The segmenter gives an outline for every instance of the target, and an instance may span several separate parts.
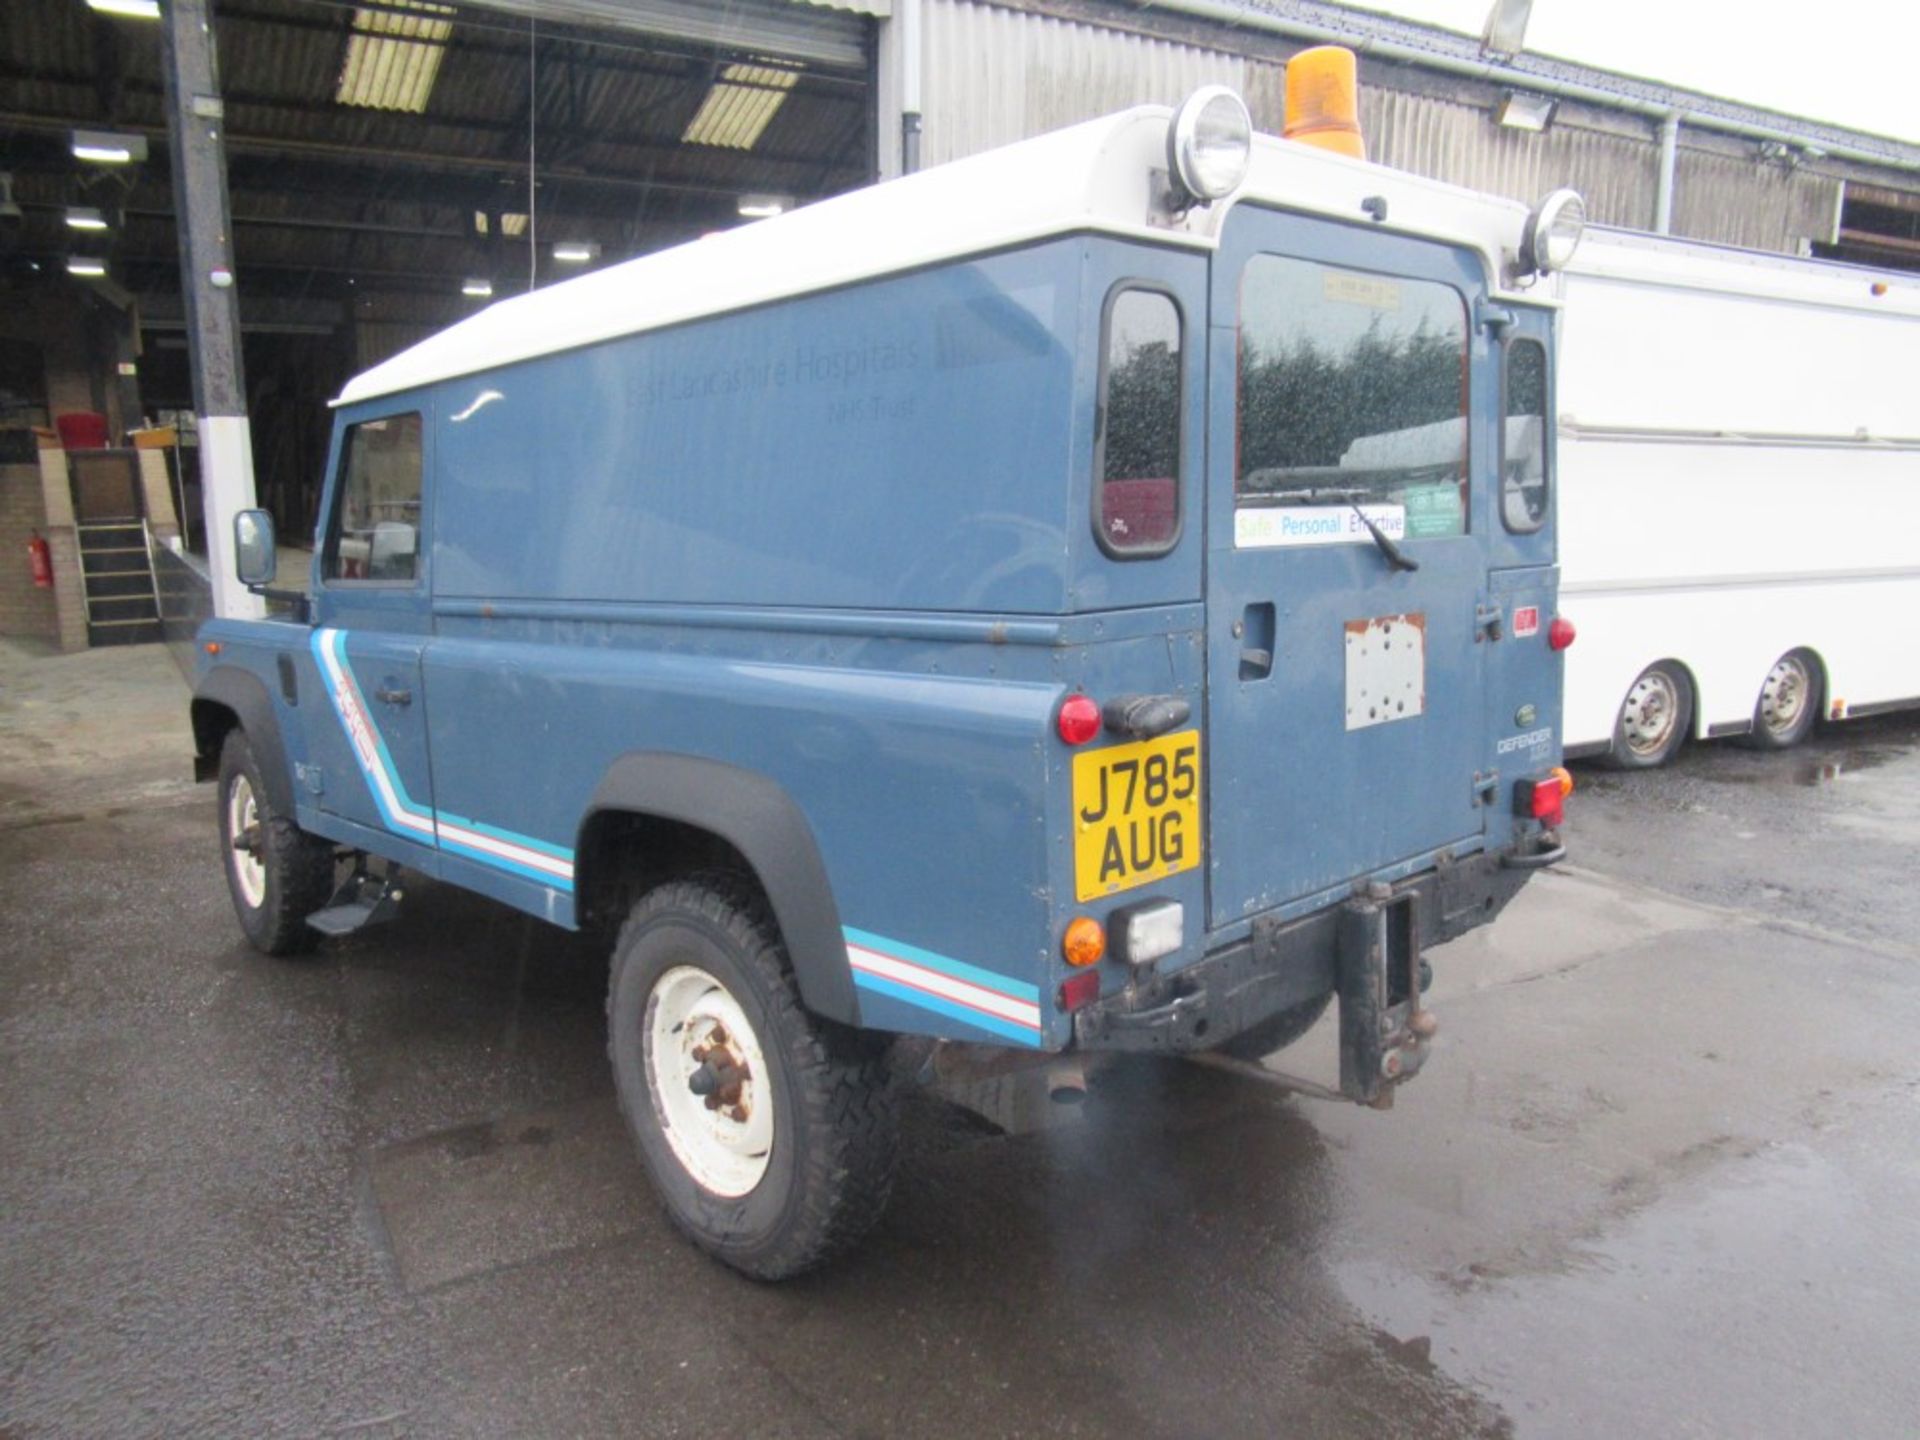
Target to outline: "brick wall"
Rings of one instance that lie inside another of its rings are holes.
[[[32,582],[27,543],[36,529],[44,536],[48,535],[40,468],[34,465],[0,464],[0,634],[36,638],[56,642],[61,638],[54,590],[37,588]]]

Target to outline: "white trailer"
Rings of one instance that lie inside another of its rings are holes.
[[[1622,232],[1591,230],[1554,289],[1564,304],[1557,402],[1563,612],[1579,629],[1566,666],[1565,739],[1568,753],[1605,754],[1626,767],[1663,764],[1687,737],[1745,736],[1751,744],[1780,748],[1802,739],[1821,716],[1842,720],[1920,702],[1920,277]]]

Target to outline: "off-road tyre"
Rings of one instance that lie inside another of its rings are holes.
[[[1220,1046],[1221,1051],[1238,1059],[1256,1062],[1290,1046],[1305,1036],[1326,1012],[1335,995],[1330,991],[1319,996],[1287,1008],[1233,1037]]]
[[[1824,707],[1824,672],[1818,659],[1807,649],[1795,649],[1780,657],[1770,669],[1757,698],[1750,733],[1735,737],[1737,743],[1751,749],[1771,751],[1788,749],[1802,742],[1814,729]],[[1790,698],[1791,713],[1782,713]]]
[[[647,1170],[670,1218],[692,1241],[728,1265],[760,1281],[782,1280],[819,1266],[855,1245],[871,1230],[888,1203],[897,1155],[897,1095],[882,1038],[814,1017],[804,1009],[777,925],[755,884],[732,871],[709,871],[663,882],[635,902],[616,940],[607,1002],[608,1044],[618,1098]],[[745,1017],[768,1071],[774,1120],[764,1172],[747,1192],[730,1198],[702,1185],[668,1141],[665,1116],[650,1087],[647,1039],[657,987],[668,974],[683,974],[693,966],[718,983]]]
[[[332,895],[335,865],[333,844],[301,829],[292,817],[275,813],[258,760],[243,730],[230,731],[222,747],[218,779],[218,820],[222,865],[237,918],[249,942],[262,953],[283,957],[311,953],[322,937],[305,922],[307,917],[322,907]],[[252,800],[258,834],[259,885],[251,896],[243,872],[243,852],[236,849],[235,794]]]
[[[1694,703],[1691,679],[1679,664],[1663,660],[1647,667],[1633,682],[1618,708],[1612,741],[1601,761],[1609,767],[1622,770],[1652,769],[1665,765],[1679,752],[1691,731]],[[1657,722],[1650,719],[1649,704],[1656,701],[1661,708]]]

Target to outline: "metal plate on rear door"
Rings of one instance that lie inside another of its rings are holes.
[[[1345,728],[1349,731],[1416,717],[1425,711],[1425,613],[1411,613],[1345,621]]]

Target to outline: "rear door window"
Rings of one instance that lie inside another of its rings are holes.
[[[1179,307],[1167,292],[1128,284],[1115,289],[1108,302],[1104,323],[1100,405],[1101,423],[1096,445],[1095,529],[1103,549],[1121,559],[1165,554],[1177,540],[1180,524],[1183,333]]]
[[[423,463],[421,415],[415,411],[356,423],[346,433],[335,522],[328,545],[324,573],[328,580],[407,584],[417,579],[419,564]]]
[[[1464,296],[1444,283],[1362,272],[1289,257],[1258,255],[1244,269],[1240,305],[1236,498],[1239,507],[1363,507],[1388,533],[1412,539],[1465,533],[1468,513],[1467,318]]]
[[[1519,339],[1508,344],[1505,357],[1504,404],[1501,463],[1502,491],[1501,510],[1504,524],[1510,531],[1525,533],[1539,530],[1546,520],[1549,502],[1547,424],[1548,367],[1545,347],[1537,340]]]

